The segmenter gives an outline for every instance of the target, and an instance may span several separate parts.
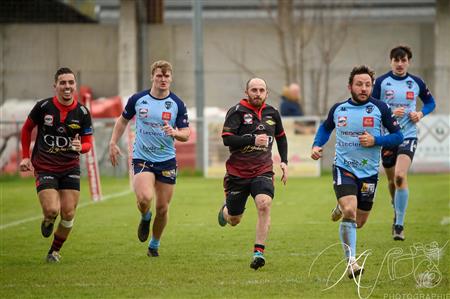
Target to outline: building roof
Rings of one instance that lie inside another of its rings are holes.
[[[0,23],[93,23],[97,21],[84,15],[72,7],[56,0],[0,0]]]

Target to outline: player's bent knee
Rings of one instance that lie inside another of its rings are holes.
[[[44,210],[44,214],[45,218],[52,219],[56,218],[58,215],[59,214],[57,209],[49,208],[51,209],[46,209]]]
[[[168,206],[164,206],[162,207],[156,207],[156,212],[157,216],[165,216],[168,212]]]
[[[71,209],[66,211],[65,210],[61,210],[61,219],[73,219],[75,215],[75,209]]]
[[[406,174],[402,173],[398,174],[396,174],[395,177],[395,182],[396,186],[400,186],[405,182],[406,178]]]
[[[72,220],[67,220],[61,219],[60,223],[61,225],[62,226],[66,228],[72,228],[74,223],[74,218],[70,219]]]
[[[356,213],[355,209],[353,209],[349,207],[341,207],[342,214],[344,215],[344,218],[351,219],[355,219],[356,217]]]

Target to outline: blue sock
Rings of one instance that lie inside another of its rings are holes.
[[[394,197],[396,220],[395,225],[399,225],[403,226],[404,224],[404,219],[408,203],[409,191],[408,189],[397,189],[395,193],[395,199]]]
[[[160,240],[156,239],[152,237],[149,243],[149,248],[156,249],[158,249],[160,245]]]
[[[347,219],[343,219],[341,223],[340,224],[339,231],[340,239],[342,243],[344,251],[345,254],[347,258],[353,257],[353,259],[356,255],[356,225],[355,221]]]
[[[141,219],[145,221],[150,221],[152,216],[150,209],[147,212],[142,214],[142,218]]]

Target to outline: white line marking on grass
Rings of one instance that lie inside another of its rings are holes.
[[[132,192],[131,190],[127,190],[122,192],[103,196],[102,200],[100,201],[91,201],[84,203],[78,205],[77,209],[82,208],[87,206],[105,201],[109,199],[123,196],[128,194]],[[0,230],[20,225],[24,223],[25,223],[39,219],[42,219],[42,215],[37,215],[39,216],[35,216],[16,221],[11,222],[6,224],[0,225]]]
[[[449,225],[450,223],[450,217],[443,217],[443,218],[440,223],[442,225]]]

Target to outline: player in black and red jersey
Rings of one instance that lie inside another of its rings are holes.
[[[287,140],[279,112],[274,108],[265,103],[268,96],[267,86],[265,80],[258,78],[251,78],[246,85],[246,91],[247,99],[243,99],[236,105],[228,110],[222,132],[224,145],[229,147],[231,155],[226,163],[226,174],[224,180],[224,187],[227,200],[219,212],[218,219],[220,226],[228,224],[234,226],[238,224],[242,218],[248,196],[251,195],[254,199],[258,214],[253,259],[250,267],[256,270],[265,264],[264,250],[270,224],[270,211],[272,200],[274,196],[272,149],[274,138],[277,142],[278,151],[281,158],[282,181],[285,185],[287,178]]]
[[[68,68],[60,68],[56,73],[54,79],[55,97],[38,101],[31,111],[22,129],[22,160],[20,164],[20,171],[34,170],[36,181],[36,188],[45,219],[41,222],[41,232],[44,237],[49,237],[52,233],[55,220],[60,213],[61,219],[54,235],[54,239],[46,258],[47,262],[59,262],[60,258],[59,251],[69,234],[73,225],[75,210],[79,200],[80,180],[80,154],[88,152],[92,146],[91,140],[93,131],[90,114],[87,108],[79,103],[75,98],[76,88],[76,81],[74,73]],[[37,126],[37,135],[30,160],[31,132]]]

